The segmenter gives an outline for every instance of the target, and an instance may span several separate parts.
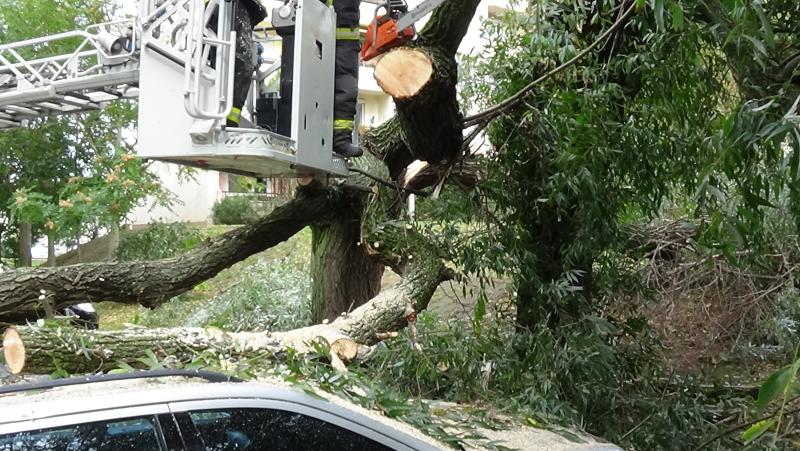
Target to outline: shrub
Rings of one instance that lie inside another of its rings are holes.
[[[227,197],[213,206],[212,215],[214,224],[223,225],[233,225],[252,224],[262,217],[268,214],[275,208],[287,200],[281,197],[266,197],[254,195],[243,195]]]
[[[115,253],[116,257],[119,261],[152,260],[172,257],[192,249],[200,243],[203,237],[199,229],[187,223],[166,223],[156,222],[149,225],[145,230],[122,238]]]
[[[254,208],[253,203],[249,197],[245,196],[232,196],[226,198],[221,201],[215,203],[212,210],[212,215],[214,224],[223,225],[231,225],[252,224],[259,218]]]

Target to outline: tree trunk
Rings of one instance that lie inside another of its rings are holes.
[[[392,179],[397,180],[408,165],[415,160],[423,160],[435,165],[449,164],[460,154],[463,141],[462,117],[456,94],[457,72],[455,54],[461,41],[466,33],[480,0],[449,1],[436,9],[411,50],[401,49],[386,55],[376,64],[376,77],[394,93],[397,116],[383,125],[372,130],[366,135],[363,147],[386,164]],[[410,67],[423,68],[422,73],[429,74],[425,68],[428,64],[433,68],[429,78],[416,76],[412,82],[400,82],[401,89],[395,90],[398,81],[389,81],[387,76],[398,67],[403,67],[403,60],[410,61]],[[382,64],[392,67],[383,69]],[[427,63],[419,60],[426,59]]]
[[[32,227],[30,223],[23,223],[25,222],[19,224],[19,267],[32,267],[32,261],[31,250],[32,246]]]
[[[55,237],[53,233],[49,233],[47,237],[47,243],[48,247],[47,256],[47,267],[56,267],[56,255],[55,246],[56,242]]]
[[[115,254],[120,242],[120,226],[117,221],[113,221],[110,227],[108,243],[108,248],[107,261],[115,261]]]
[[[533,237],[529,246],[534,257],[532,261],[520,268],[521,273],[517,282],[517,325],[522,329],[531,329],[545,322],[553,330],[561,324],[568,324],[578,319],[587,312],[593,284],[592,259],[586,256],[582,262],[571,262],[564,258],[564,250],[576,240],[576,218],[572,214],[562,212],[560,217],[554,212],[544,209],[539,211],[537,216],[526,218],[522,225],[528,230],[527,235]],[[557,293],[553,291],[552,284],[563,279],[568,271],[578,271],[580,274],[568,293]]]
[[[332,220],[312,225],[312,321],[319,324],[324,320],[332,320],[343,313],[358,307],[379,293],[381,286],[381,280],[384,270],[383,264],[368,255],[366,251],[366,246],[362,245],[360,214],[351,211],[343,213]]]
[[[76,238],[76,250],[77,260],[79,264],[83,263],[81,242],[81,238],[80,233]]]
[[[463,141],[462,124],[463,118],[456,98],[457,66],[454,55],[448,53],[437,47],[422,47],[412,49],[400,48],[383,57],[376,65],[375,78],[388,94],[393,96],[397,109],[397,118],[403,131],[403,140],[414,158],[438,165],[444,165],[453,161],[460,153]],[[402,72],[398,76],[398,67],[405,67],[408,73]]]

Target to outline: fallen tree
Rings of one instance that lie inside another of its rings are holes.
[[[345,362],[354,360],[359,352],[380,340],[383,334],[396,330],[415,320],[416,312],[425,309],[438,285],[453,276],[433,248],[418,246],[425,243],[424,238],[411,230],[407,236],[408,242],[416,251],[412,257],[394,267],[404,275],[398,283],[351,312],[344,314],[331,322],[283,332],[265,333],[230,333],[215,329],[190,328],[158,329],[133,328],[120,331],[92,331],[54,326],[47,322],[43,325],[12,327],[5,332],[3,347],[7,364],[14,373],[24,372],[50,374],[56,367],[71,373],[106,371],[124,364],[139,367],[147,349],[157,356],[178,365],[192,362],[198,355],[210,352],[217,355],[232,358],[241,358],[259,355],[271,358],[281,358],[291,349],[302,354],[312,349],[311,344],[320,338],[332,344],[332,361],[339,359]],[[399,244],[386,240],[386,248],[392,249]]]

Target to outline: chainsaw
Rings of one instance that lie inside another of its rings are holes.
[[[405,0],[390,0],[377,7],[375,17],[368,27],[366,38],[361,51],[361,57],[363,61],[368,61],[379,55],[413,40],[416,35],[414,24],[447,0],[426,0],[410,11]]]

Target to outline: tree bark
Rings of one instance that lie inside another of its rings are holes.
[[[344,312],[348,312],[360,306],[380,292],[381,280],[384,270],[383,264],[367,254],[366,246],[362,245],[360,211],[347,210],[335,218],[312,225],[312,321],[319,324],[325,320],[332,320]]]
[[[284,241],[313,222],[324,218],[343,206],[344,197],[342,190],[324,190],[306,193],[270,214],[255,224],[229,232],[193,251],[176,257],[155,261],[84,264],[53,268],[25,269],[0,273],[0,321],[13,322],[39,316],[42,302],[46,298],[53,307],[59,309],[75,303],[109,301],[124,303],[137,303],[150,308],[154,308],[174,296],[189,290],[201,282],[249,256],[262,251]]]
[[[32,261],[31,250],[32,246],[32,227],[30,223],[23,223],[25,222],[19,224],[19,267],[32,267]]]
[[[291,349],[301,354],[313,351],[310,343],[321,338],[330,344],[340,340],[351,340],[361,347],[374,344],[387,332],[395,331],[409,322],[408,308],[418,311],[425,309],[433,293],[441,282],[450,277],[450,273],[432,248],[415,248],[415,257],[405,267],[403,277],[396,285],[372,298],[369,302],[329,323],[284,332],[268,333],[230,333],[215,329],[186,328],[170,329],[155,329],[135,328],[119,331],[93,331],[46,324],[42,326],[22,326],[8,329],[4,338],[4,351],[6,360],[14,373],[50,374],[56,367],[71,373],[108,371],[124,364],[140,368],[148,366],[142,361],[148,349],[153,352],[161,364],[179,367],[203,358],[218,362],[222,360],[229,362],[254,357],[280,359]],[[342,346],[337,357],[344,361],[352,360],[351,346]],[[424,243],[424,239],[411,232],[410,240],[417,244]]]
[[[49,233],[47,237],[48,252],[47,255],[47,267],[55,267],[56,265],[55,237],[53,233]]]
[[[120,225],[117,221],[113,221],[110,227],[108,244],[108,248],[107,261],[114,261],[116,251],[119,246],[120,240]]]

